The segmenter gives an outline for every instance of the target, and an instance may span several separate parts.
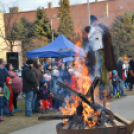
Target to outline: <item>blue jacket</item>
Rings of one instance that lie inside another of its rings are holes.
[[[118,76],[113,76],[112,80],[113,82],[113,86],[118,86],[120,81],[120,77]],[[114,80],[115,80],[115,81],[114,82]]]
[[[60,96],[58,92],[59,91],[63,92],[63,90],[60,86],[56,84],[58,82],[56,81],[61,81],[62,83],[62,79],[59,77],[53,76],[50,82],[50,88],[52,91],[54,95]]]
[[[41,85],[39,90],[40,98],[40,99],[44,100],[48,98],[50,93],[50,92],[46,87],[42,85],[42,87]]]
[[[60,77],[61,77],[63,82],[69,84],[71,83],[71,78],[70,74],[68,70],[62,70],[58,71],[60,72]]]
[[[0,68],[0,86],[3,87],[3,83],[7,82],[6,81],[6,78],[9,76],[7,70],[5,66],[4,69]]]
[[[4,95],[2,94],[0,94],[0,108],[3,108],[6,104],[7,106],[8,102]]]

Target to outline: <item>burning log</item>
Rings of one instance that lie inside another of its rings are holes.
[[[94,91],[96,87],[100,81],[100,78],[99,77],[95,77],[95,78],[87,93],[86,95],[87,97],[91,97],[93,104],[94,102]]]
[[[70,87],[59,81],[56,83],[63,88],[76,95],[82,99],[82,101],[83,101],[89,105],[93,110],[94,108],[94,111],[97,111],[98,109],[102,109],[101,110],[106,112],[108,114],[114,116],[113,112],[98,104],[94,104],[89,101],[87,97],[80,93],[70,88]]]
[[[64,102],[64,99],[61,97],[55,96],[57,95],[52,95],[52,99],[53,98],[61,102]]]
[[[38,119],[39,121],[44,120],[57,120],[68,119],[73,118],[74,115],[47,115],[45,116],[39,116]]]

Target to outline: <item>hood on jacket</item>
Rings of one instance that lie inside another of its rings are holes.
[[[35,57],[31,59],[33,60],[33,66],[36,68],[38,68],[38,64],[36,63],[38,63],[38,59],[39,58]]]
[[[27,68],[31,69],[31,66],[27,64],[25,64],[22,68],[22,69]]]
[[[11,77],[7,77],[6,80],[7,85],[10,85],[8,83],[11,79]]]

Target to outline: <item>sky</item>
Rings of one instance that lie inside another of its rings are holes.
[[[6,12],[6,13],[9,12],[8,7],[15,7],[15,6],[19,7],[20,12],[23,11],[35,10],[36,9],[40,6],[41,7],[47,8],[48,7],[48,3],[51,2],[52,2],[53,6],[53,7],[57,7],[58,5],[59,0],[0,0],[0,10]],[[70,0],[71,5],[77,4],[80,3],[87,3],[87,0]],[[90,2],[94,2],[96,0],[90,0]],[[103,0],[99,0],[101,1]]]

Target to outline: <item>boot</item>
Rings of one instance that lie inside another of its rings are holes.
[[[4,121],[2,117],[0,117],[0,122],[3,121]]]
[[[42,112],[42,114],[45,114],[45,109],[43,109]]]
[[[11,113],[10,111],[10,116],[14,116],[12,111]]]
[[[45,109],[45,113],[48,114],[49,114],[49,109]]]

